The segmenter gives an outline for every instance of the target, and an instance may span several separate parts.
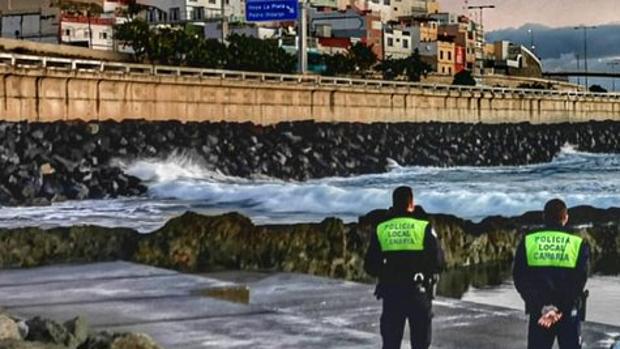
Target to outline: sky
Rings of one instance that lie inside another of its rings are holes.
[[[520,27],[525,24],[532,23],[542,24],[551,27],[573,26],[582,24],[595,25],[615,23],[620,25],[620,0],[469,0],[469,5],[485,5],[489,4],[496,5],[495,9],[484,10],[484,26],[489,30]],[[439,0],[442,9],[452,12],[462,12],[466,0]],[[474,17],[479,16],[477,10]]]

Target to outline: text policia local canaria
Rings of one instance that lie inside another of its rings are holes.
[[[566,237],[552,236],[541,236],[535,238],[535,241],[538,245],[538,252],[535,257],[542,260],[547,260],[568,261],[570,257],[565,253],[566,249],[570,242],[570,238]]]
[[[411,223],[391,223],[386,226],[387,233],[387,237],[391,244],[414,244],[415,242],[411,233],[411,231],[415,229],[415,224]]]

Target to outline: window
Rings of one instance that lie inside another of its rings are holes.
[[[445,74],[445,67],[442,67],[441,71],[442,69],[442,74]]]
[[[387,6],[390,6],[391,4],[391,0],[383,0],[383,4]]]
[[[84,38],[88,38],[90,37],[90,33],[88,29],[86,29],[85,31],[84,29],[83,36]]]
[[[452,52],[448,51],[447,53],[448,57],[448,60],[452,60]]]
[[[448,67],[448,74],[451,75],[452,75],[452,68],[450,67]]]
[[[387,39],[387,45],[388,47],[392,47],[393,45],[393,37],[392,39],[391,37]]]
[[[169,13],[170,22],[171,21],[179,21],[180,19],[180,9],[178,8],[170,8]]]
[[[408,47],[409,49],[409,41],[407,39],[403,39],[403,48],[407,49]]]
[[[204,8],[202,7],[194,7],[192,10],[192,20],[200,20],[204,19]]]
[[[156,11],[158,10],[152,9],[148,11],[147,20],[149,22],[155,22],[157,17],[156,15]]]
[[[66,29],[65,32],[65,36],[71,36],[71,31],[70,29]]]
[[[209,0],[208,3],[211,4],[216,4],[216,0]]]
[[[99,38],[103,40],[107,40],[108,38],[108,33],[106,32],[100,32],[99,34]]]
[[[444,53],[441,49],[440,51],[440,60],[443,60],[444,58]]]
[[[160,22],[167,22],[167,18],[168,14],[166,12],[157,10],[158,14],[158,18]]]

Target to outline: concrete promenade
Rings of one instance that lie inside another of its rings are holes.
[[[264,125],[287,121],[310,120],[329,122],[420,122],[509,123],[528,122],[532,123],[583,122],[593,120],[620,120],[620,94],[599,94],[595,93],[421,84],[312,76],[270,74],[145,65],[6,54],[0,54],[0,120],[12,121],[107,120],[144,119],[148,120],[221,121],[251,122]]]
[[[86,265],[62,266],[0,271],[0,304],[14,314],[25,316],[41,315],[60,320],[68,319],[77,314],[84,315],[95,329],[128,330],[146,332],[168,349],[228,348],[377,348],[381,345],[377,324],[381,305],[373,298],[373,286],[296,274],[266,274],[242,272],[211,274],[207,277],[182,274],[167,270],[123,262],[111,262]],[[523,314],[519,311],[441,298],[435,302],[435,337],[433,348],[511,349],[524,348],[525,322]],[[620,329],[588,322],[585,326],[586,348],[608,349],[614,337],[620,336]],[[203,296],[207,290],[237,289],[248,286],[250,293],[250,304],[236,303]]]

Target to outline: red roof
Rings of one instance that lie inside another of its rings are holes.
[[[318,38],[319,42],[322,46],[329,47],[343,48],[346,49],[350,47],[351,46],[351,42],[349,38]]]
[[[110,26],[114,24],[114,19],[112,18],[91,17],[83,16],[77,16],[63,15],[60,22],[81,23],[88,24],[88,23],[96,25],[108,25]]]

